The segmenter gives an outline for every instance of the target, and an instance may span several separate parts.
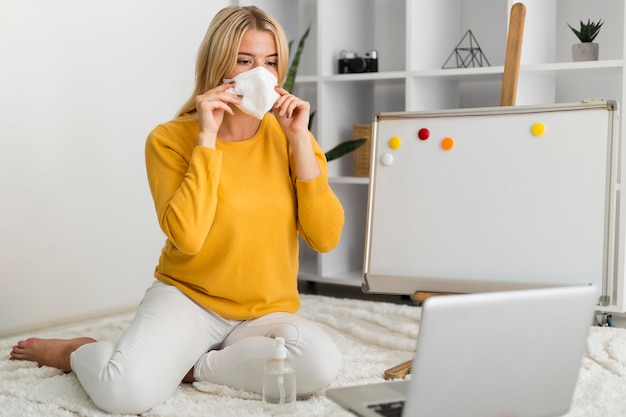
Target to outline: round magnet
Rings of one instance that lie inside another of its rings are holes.
[[[396,136],[395,136],[389,139],[389,147],[392,149],[396,149],[400,148],[402,142],[400,138]]]
[[[441,142],[441,148],[447,151],[452,149],[453,148],[455,144],[453,139],[449,137],[445,137]]]
[[[534,124],[533,124],[531,128],[531,131],[534,136],[542,136],[545,132],[545,126],[543,123],[539,122]]]
[[[392,154],[386,153],[381,156],[381,162],[384,166],[388,166],[392,164],[394,159]]]
[[[426,140],[428,139],[430,135],[430,131],[429,130],[425,128],[421,128],[418,132],[418,138],[421,140]]]

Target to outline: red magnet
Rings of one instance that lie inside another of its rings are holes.
[[[428,139],[430,135],[430,131],[428,129],[424,128],[423,128],[418,131],[418,137],[420,140],[424,140]]]

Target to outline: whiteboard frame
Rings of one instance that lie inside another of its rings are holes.
[[[379,149],[379,124],[384,121],[395,120],[425,118],[477,116],[580,110],[606,110],[609,122],[608,129],[608,151],[606,185],[604,263],[601,282],[589,282],[601,288],[601,295],[598,303],[602,311],[625,312],[626,308],[624,304],[624,250],[626,218],[624,214],[626,206],[622,201],[621,186],[623,173],[621,167],[622,155],[621,139],[618,134],[619,114],[617,102],[610,100],[588,100],[583,102],[543,105],[479,108],[413,112],[385,112],[375,114],[373,121],[372,148],[369,181],[366,229],[362,282],[362,290],[366,293],[402,294],[411,295],[417,292],[466,293],[548,287],[558,285],[570,285],[566,283],[545,282],[541,280],[529,281],[507,281],[448,278],[425,276],[395,275],[372,268],[372,239],[374,226],[376,193],[380,154]]]

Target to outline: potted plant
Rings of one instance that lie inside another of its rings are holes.
[[[597,36],[604,22],[601,21],[595,22],[588,19],[587,24],[580,20],[580,29],[576,29],[568,24],[569,27],[580,41],[580,43],[572,45],[572,53],[573,61],[589,61],[598,60],[599,52],[599,44],[593,42]]]

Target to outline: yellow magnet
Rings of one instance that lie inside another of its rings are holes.
[[[445,151],[451,150],[454,146],[454,140],[450,137],[446,137],[441,141],[441,145],[442,149],[447,150]]]
[[[397,149],[401,146],[401,142],[402,142],[400,138],[396,136],[395,136],[389,139],[389,147],[392,149]]]
[[[542,123],[538,122],[538,123],[533,124],[531,128],[531,131],[534,136],[541,136],[544,134],[545,130],[545,125]]]

